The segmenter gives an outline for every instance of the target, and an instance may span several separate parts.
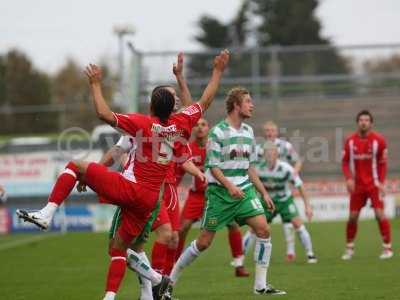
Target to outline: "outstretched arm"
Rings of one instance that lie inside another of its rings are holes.
[[[177,57],[177,61],[173,66],[173,72],[176,78],[179,89],[179,97],[181,101],[182,107],[186,107],[191,105],[193,101],[192,98],[190,91],[188,87],[187,82],[183,75],[184,56],[182,52],[180,52]]]
[[[200,104],[203,111],[207,110],[211,104],[217,92],[222,75],[229,61],[230,54],[228,50],[223,50],[220,54],[216,56],[214,60],[214,64],[211,78],[199,101],[199,105]]]
[[[115,117],[113,113],[106,102],[103,96],[101,87],[102,73],[101,69],[97,66],[93,64],[88,64],[90,65],[86,67],[85,72],[89,80],[91,91],[93,96],[94,104],[97,115],[99,119],[112,126],[115,127],[117,122]]]

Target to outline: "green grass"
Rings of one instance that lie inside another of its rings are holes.
[[[356,248],[356,255],[352,261],[345,262],[340,260],[344,244],[344,223],[317,223],[309,225],[319,263],[315,265],[307,265],[299,242],[297,242],[298,257],[295,263],[289,264],[284,262],[284,244],[280,225],[273,225],[273,253],[269,275],[270,282],[278,288],[284,289],[289,293],[281,299],[333,300],[340,299],[400,299],[400,286],[397,282],[400,268],[400,257],[397,252],[392,260],[384,261],[378,259],[381,249],[381,244],[376,223],[370,220],[360,224]],[[53,299],[61,300],[86,299],[102,299],[108,262],[107,251],[107,234],[89,233],[70,233],[65,235],[47,236],[40,240],[32,240],[32,235],[17,235],[0,238],[0,300],[38,299],[42,300]],[[196,262],[185,271],[176,289],[175,296],[182,300],[209,299],[221,300],[226,299],[260,299],[252,294],[253,276],[249,279],[240,279],[233,277],[233,269],[229,266],[230,256],[225,231],[219,233],[212,248],[201,256]],[[128,271],[117,299],[129,300],[138,298],[138,283],[133,273]],[[394,246],[399,242],[399,220],[392,221],[393,228]],[[7,249],[7,245],[17,240],[22,243],[27,239],[31,241],[24,245],[19,244]],[[253,272],[253,264],[249,256],[246,263],[249,269]],[[192,238],[198,231],[193,230]]]

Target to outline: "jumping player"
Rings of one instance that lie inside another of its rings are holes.
[[[207,202],[202,224],[202,229],[199,235],[182,254],[175,265],[171,273],[171,278],[173,285],[177,284],[178,278],[184,269],[188,266],[204,251],[211,245],[217,231],[234,221],[241,225],[247,224],[253,229],[257,236],[254,256],[256,265],[254,289],[254,294],[265,295],[285,294],[285,292],[272,288],[267,282],[267,270],[270,260],[272,247],[270,239],[270,231],[264,213],[262,204],[256,193],[256,188],[269,208],[273,210],[273,203],[256,173],[253,163],[256,163],[257,158],[254,135],[251,127],[242,121],[251,117],[254,106],[249,93],[246,89],[238,87],[229,91],[226,99],[227,117],[216,125],[210,132],[207,150],[206,172],[208,183],[206,194]]]
[[[77,181],[84,177],[86,184],[103,199],[108,199],[108,203],[120,206],[122,215],[121,223],[110,251],[111,261],[108,275],[105,300],[113,300],[118,290],[126,269],[126,252],[133,239],[142,231],[149,217],[157,204],[160,191],[170,162],[173,158],[174,153],[190,136],[191,130],[206,109],[210,106],[217,91],[222,74],[229,60],[229,52],[225,49],[214,60],[214,65],[211,79],[198,103],[194,104],[177,114],[171,115],[175,105],[175,100],[172,94],[166,89],[160,88],[152,94],[150,105],[151,115],[133,114],[117,114],[111,111],[102,95],[101,82],[101,69],[94,65],[87,66],[86,73],[89,79],[94,100],[94,105],[99,119],[114,127],[119,128],[135,138],[138,146],[134,166],[135,182],[128,181],[119,172],[111,172],[105,167],[97,163],[81,161],[72,161],[67,165],[66,169],[58,178],[51,194],[47,205],[41,211],[30,213],[18,209],[17,214],[26,221],[31,222],[44,229],[48,228],[56,210],[70,194]],[[161,285],[160,290],[168,288],[169,281],[165,280]]]
[[[356,236],[358,219],[361,210],[366,204],[369,198],[371,201],[371,205],[374,210],[376,219],[378,223],[383,243],[383,250],[379,259],[388,259],[392,257],[393,253],[391,243],[391,230],[390,223],[384,212],[385,181],[387,168],[387,157],[388,155],[385,138],[380,134],[372,130],[373,124],[373,115],[367,110],[363,110],[358,113],[356,118],[357,126],[357,131],[349,136],[346,141],[344,147],[342,163],[342,168],[346,181],[347,188],[350,195],[350,212],[346,230],[346,240],[347,242],[345,252],[342,257],[343,260],[350,260],[354,254],[354,241]]]

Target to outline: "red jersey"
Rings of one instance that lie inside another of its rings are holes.
[[[206,156],[206,146],[202,147],[195,141],[189,144],[192,154],[192,155],[191,159],[196,166],[197,167],[203,172],[204,172],[204,168]],[[206,188],[206,184],[202,181],[197,178],[198,177],[193,177],[193,182],[191,187],[192,191],[201,192],[205,191]]]
[[[378,186],[379,183],[384,183],[386,175],[387,165],[387,149],[385,140],[383,136],[375,132],[369,132],[366,137],[362,137],[357,133],[350,135],[347,139],[344,146],[342,162],[342,169],[346,179],[354,178],[356,186]]]
[[[178,185],[180,182],[182,178],[178,179],[179,175],[177,174],[178,170],[183,168],[179,167],[188,160],[189,160],[192,155],[190,150],[189,145],[183,145],[176,149],[176,154],[175,156],[176,160],[172,161],[171,160],[170,166],[167,171],[166,177],[165,180],[166,183]]]
[[[127,114],[115,114],[116,120],[116,127],[124,131],[135,138],[137,145],[134,161],[134,173],[137,182],[146,185],[148,189],[159,190],[161,185],[164,180],[174,154],[184,144],[184,140],[189,140],[193,128],[202,115],[201,107],[197,102],[177,114],[171,115],[167,122],[162,124],[157,117],[137,113]]]

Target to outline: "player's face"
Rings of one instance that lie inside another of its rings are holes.
[[[208,135],[209,127],[208,122],[204,119],[200,119],[197,123],[195,127],[193,128],[195,132],[195,137],[199,139],[206,137]]]
[[[276,139],[278,135],[278,131],[276,126],[270,125],[265,125],[264,128],[264,133],[267,140],[274,140]]]
[[[240,105],[240,109],[239,112],[240,116],[244,119],[249,118],[252,116],[252,111],[253,113],[254,105],[251,96],[248,94],[247,94],[243,96],[243,99]]]
[[[276,148],[273,148],[269,149],[265,149],[264,152],[264,156],[267,162],[267,164],[272,166],[275,165],[276,162],[278,158],[278,152]]]
[[[177,111],[179,108],[181,104],[180,98],[177,95],[176,90],[172,87],[166,87],[167,90],[173,95],[175,100],[174,111]]]
[[[359,131],[364,133],[369,131],[372,127],[372,123],[370,117],[371,116],[365,115],[361,115],[358,120],[358,127]]]

